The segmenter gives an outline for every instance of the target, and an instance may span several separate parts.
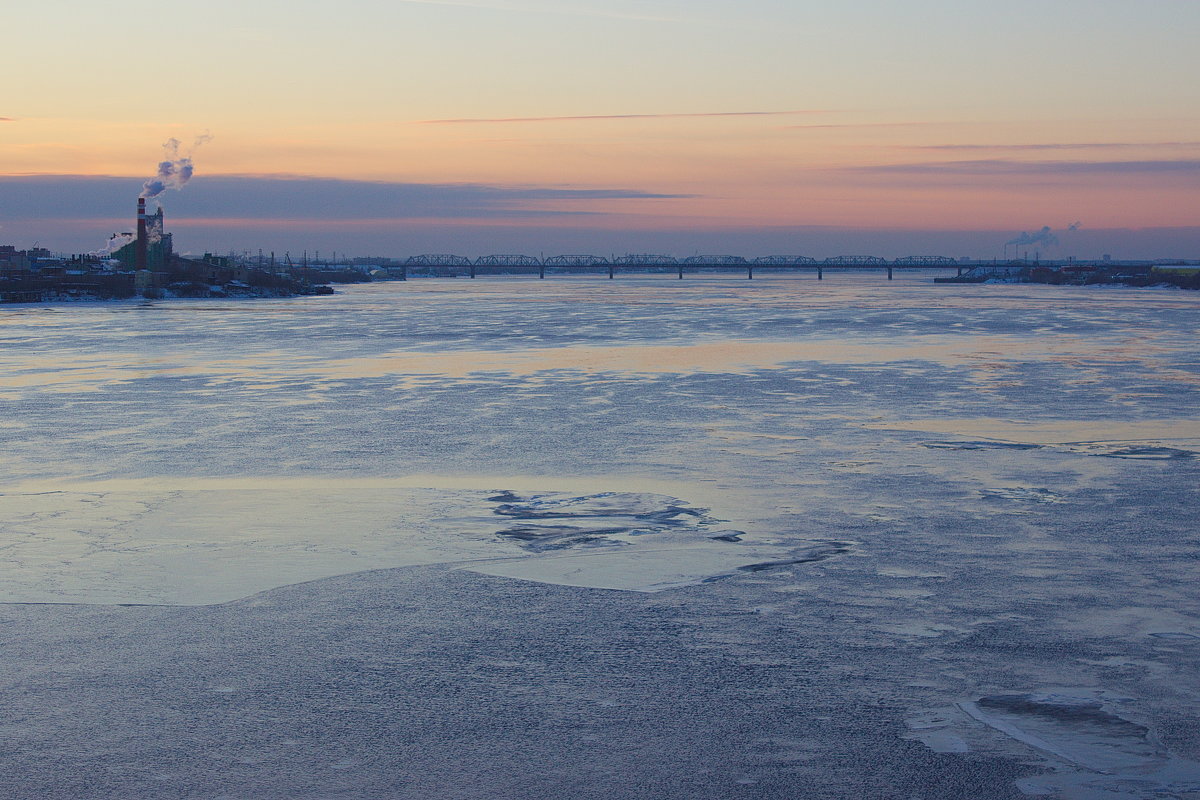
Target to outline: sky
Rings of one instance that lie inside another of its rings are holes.
[[[639,0],[209,0],[205,3],[43,0],[5,10],[7,38],[0,96],[0,242],[70,251],[97,250],[111,232],[129,229],[134,201],[173,137],[196,166],[188,185],[159,195],[179,248],[188,252],[335,250],[353,255],[621,252],[1000,256],[1007,242],[1049,226],[1057,239],[1044,256],[1200,257],[1200,0],[1057,0],[994,2],[899,0]]]

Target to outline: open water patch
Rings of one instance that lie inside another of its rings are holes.
[[[510,491],[504,491],[488,499],[499,504],[494,510],[494,514],[519,519],[584,519],[607,518],[630,519],[663,526],[682,526],[693,520],[703,523],[712,522],[705,509],[693,509],[677,499],[655,494],[611,491],[579,496],[561,493],[536,494],[523,497]]]
[[[1042,444],[1026,442],[983,440],[941,440],[922,442],[922,446],[928,449],[947,451],[1027,451],[1048,449],[1107,458],[1147,461],[1164,461],[1195,459],[1200,453],[1185,448],[1165,446],[1155,443],[1106,442],[1085,442]]]
[[[648,534],[654,532],[625,528],[589,528],[564,525],[529,525],[515,527],[499,531],[498,535],[518,542],[525,548],[534,552],[544,552],[567,549],[574,547],[604,544],[613,545],[618,543],[613,537],[620,535],[629,535]]]
[[[1152,445],[1116,445],[1104,443],[1093,443],[1076,448],[1081,452],[1100,457],[1148,461],[1162,461],[1192,459],[1199,455],[1194,451],[1171,447]]]
[[[496,540],[507,546],[518,545],[528,557],[487,559],[460,568],[491,575],[566,585],[650,592],[711,582],[742,574],[772,571],[825,560],[848,552],[852,545],[842,542],[819,542],[800,547],[759,540],[743,531],[724,528],[726,522],[676,497],[657,493],[612,491],[584,494],[503,490],[486,498],[494,505],[492,513],[513,523],[494,532]]]
[[[1200,636],[1191,633],[1172,631],[1167,631],[1163,632],[1153,632],[1148,635],[1158,639],[1173,641],[1189,642],[1200,642]]]
[[[999,487],[980,490],[981,495],[985,500],[1019,502],[1041,504],[1053,504],[1065,502],[1063,497],[1050,489],[1035,487]]]
[[[635,539],[671,534],[672,542],[690,536],[729,543],[742,542],[743,531],[717,529],[719,521],[709,516],[707,509],[695,508],[676,498],[658,494],[610,491],[584,495],[552,492],[521,495],[507,489],[486,499],[495,504],[493,514],[522,522],[496,532],[503,541],[516,543],[524,549],[538,554],[579,548],[616,547],[629,544]]]
[[[934,441],[922,443],[924,447],[931,449],[959,451],[994,450],[1011,450],[1020,451],[1042,449],[1042,445],[1027,443],[978,440],[980,441]]]
[[[836,556],[848,553],[851,548],[848,543],[832,542],[811,547],[801,551],[788,558],[749,564],[738,567],[739,572],[766,572],[798,565],[823,561]]]

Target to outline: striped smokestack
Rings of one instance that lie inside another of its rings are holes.
[[[136,257],[135,267],[138,271],[147,269],[147,225],[146,202],[144,197],[139,197],[137,207],[137,222]]]

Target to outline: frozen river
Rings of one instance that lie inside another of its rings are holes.
[[[331,297],[273,301],[181,301],[3,307],[0,314],[0,784],[15,798],[1012,798],[1200,798],[1200,527],[1195,523],[1200,456],[1200,295],[1172,290],[933,284],[930,275],[812,277],[422,280],[350,287]]]

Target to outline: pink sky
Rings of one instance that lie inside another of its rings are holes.
[[[903,5],[870,0],[830,7],[776,1],[599,3],[588,0],[388,3],[350,0],[343,7],[298,0],[283,19],[266,0],[218,0],[193,9],[167,36],[150,20],[67,0],[73,13],[32,5],[14,11],[13,28],[56,31],[54,59],[34,37],[16,37],[9,58],[39,65],[5,94],[0,115],[0,240],[29,245],[30,235],[64,249],[85,249],[83,240],[126,216],[124,204],[103,197],[92,208],[49,208],[25,202],[11,176],[38,176],[46,188],[68,175],[128,178],[133,193],[154,170],[163,140],[214,137],[195,151],[196,177],[181,193],[164,196],[175,226],[194,249],[246,248],[258,241],[300,249],[354,227],[364,247],[401,252],[414,244],[414,231],[459,231],[465,241],[502,226],[553,249],[590,230],[620,250],[622,233],[661,234],[660,240],[686,251],[690,235],[819,229],[878,232],[995,232],[997,236],[1082,221],[1086,230],[1187,229],[1200,223],[1200,99],[1191,76],[1200,73],[1194,35],[1200,26],[1200,3],[1167,0],[1143,5],[1101,0],[1088,4],[1015,2],[1000,10],[917,0]],[[188,199],[208,180],[249,175],[310,194],[331,188],[319,179],[342,181],[336,192],[285,220],[288,195],[264,197],[259,208],[210,196]],[[421,208],[411,186],[549,190],[550,195],[461,208],[449,201]],[[383,214],[370,205],[377,185],[394,186],[409,200]],[[336,206],[353,208],[359,222],[334,224]],[[554,189],[608,192],[602,197],[551,196]],[[161,43],[161,55],[147,59],[147,42]]]

